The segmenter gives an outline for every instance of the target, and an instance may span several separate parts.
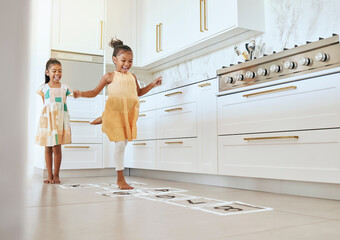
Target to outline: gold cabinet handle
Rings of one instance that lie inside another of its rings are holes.
[[[74,148],[87,149],[91,147],[89,146],[66,146],[63,148]]]
[[[206,87],[211,85],[211,83],[206,83],[198,85],[198,87]]]
[[[147,101],[145,100],[140,100],[140,103],[145,103]]]
[[[206,1],[207,0],[203,0],[204,4],[204,30],[208,31],[206,30],[208,30],[207,25],[206,8],[207,10]]]
[[[133,143],[133,145],[146,145],[146,143]]]
[[[298,136],[277,136],[273,137],[266,137],[250,138],[245,138],[243,139],[247,141],[258,140],[264,140],[279,139],[297,139],[300,137]]]
[[[159,52],[159,25],[156,25],[156,52]]]
[[[163,51],[162,48],[162,42],[161,38],[162,32],[162,28],[161,28],[163,24],[161,22],[159,25],[159,51]]]
[[[200,10],[199,15],[200,13],[200,32],[204,32],[202,26],[202,2],[205,0],[199,0]]]
[[[165,144],[182,144],[184,143],[180,141],[178,142],[165,142]]]
[[[184,93],[180,91],[178,92],[171,93],[169,94],[165,94],[164,96],[168,97],[179,94],[180,94]]]
[[[103,21],[101,21],[101,36],[100,45],[100,49],[103,49],[102,42],[103,44]]]
[[[145,114],[140,114],[139,117],[145,117],[147,115]]]
[[[293,90],[297,89],[297,86],[288,86],[290,87],[285,87],[271,90],[265,91],[249,94],[243,95],[243,97],[247,97],[246,98],[258,95],[267,94],[283,91],[286,91]]]
[[[174,109],[168,109],[164,111],[166,112],[179,111],[183,109],[181,108],[172,108]]]
[[[90,123],[90,121],[82,121],[74,120],[70,120],[70,122],[79,123]]]

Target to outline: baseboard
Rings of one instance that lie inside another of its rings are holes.
[[[117,176],[116,172],[114,168],[107,168],[103,169],[79,169],[75,170],[63,169],[60,170],[60,178],[67,178],[86,177],[104,177]],[[36,175],[40,175],[45,178],[47,178],[47,170],[45,169],[40,169],[36,168],[39,170],[35,170],[36,174]],[[124,169],[124,174],[125,176],[129,176],[129,169]]]
[[[232,188],[267,192],[283,194],[329,199],[340,200],[340,184],[321,183],[297,181],[279,180],[269,179],[253,178],[239,177],[215,175],[192,173],[186,173],[152,170],[134,169],[130,169],[130,176],[150,178],[157,179],[177,181],[200,184]]]

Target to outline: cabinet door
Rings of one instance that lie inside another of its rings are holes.
[[[332,183],[340,183],[340,129],[332,129],[330,130],[319,130],[258,134],[226,136],[222,136],[218,138],[218,142],[219,174],[235,176],[278,179],[282,179],[300,181],[325,182]]]
[[[83,169],[98,168],[102,168],[103,164],[102,153],[102,144],[73,144],[69,145],[62,145],[62,160],[61,169]]]
[[[73,143],[102,143],[102,136],[101,125],[89,125],[90,121],[78,120],[71,120],[72,142]]]
[[[68,109],[70,113],[70,116],[72,120],[76,120],[77,118],[84,119],[93,119],[97,118],[102,115],[103,110],[102,105],[102,95],[98,95],[97,97],[93,98],[81,98],[75,99],[72,97],[68,97],[67,102]]]
[[[127,157],[126,160],[126,167],[133,168],[151,169],[155,169],[156,167],[156,141],[134,141],[130,143],[129,143],[126,150]]]
[[[179,105],[168,107],[170,108],[165,108],[157,110],[157,138],[168,138],[191,137],[197,137],[196,126],[196,103],[190,103],[188,104]]]
[[[149,112],[144,112],[140,113],[138,118],[137,125],[137,139],[139,140],[156,139],[157,135],[156,132],[157,126],[157,122],[156,111],[147,111]]]
[[[157,163],[156,165],[158,170],[164,170],[186,172],[197,172],[197,138],[192,138],[190,139],[180,139],[158,140],[157,143]]]
[[[53,0],[52,38],[52,49],[56,50],[92,54],[103,55],[104,19],[104,8],[105,4],[104,0],[71,0],[73,1],[65,0]]]
[[[197,130],[198,152],[198,172],[203,173],[217,174],[217,99],[216,95],[217,89],[216,79],[209,81],[203,82],[196,85],[197,91]]]

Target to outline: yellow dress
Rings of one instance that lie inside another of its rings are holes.
[[[108,86],[108,98],[105,105],[105,109],[102,116],[102,131],[107,134],[110,141],[122,141],[126,140],[131,141],[137,137],[137,130],[136,123],[138,118],[139,110],[139,101],[137,93],[137,89],[135,77],[130,72],[122,73],[115,71],[113,80]]]

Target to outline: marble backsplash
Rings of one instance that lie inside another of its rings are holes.
[[[265,0],[265,32],[259,35],[241,42],[236,45],[239,50],[245,50],[245,44],[251,40],[255,40],[256,44],[256,48],[253,56],[258,57],[264,54],[270,54],[274,51],[278,52],[283,50],[283,48],[291,48],[295,45],[303,45],[307,41],[316,41],[320,37],[328,38],[334,33],[340,34],[340,0]],[[192,83],[216,77],[216,70],[233,63],[240,61],[240,57],[235,54],[233,45],[182,63],[161,71],[153,73],[153,79],[159,76],[163,76],[163,85],[153,89],[150,93],[154,93],[186,85]]]

